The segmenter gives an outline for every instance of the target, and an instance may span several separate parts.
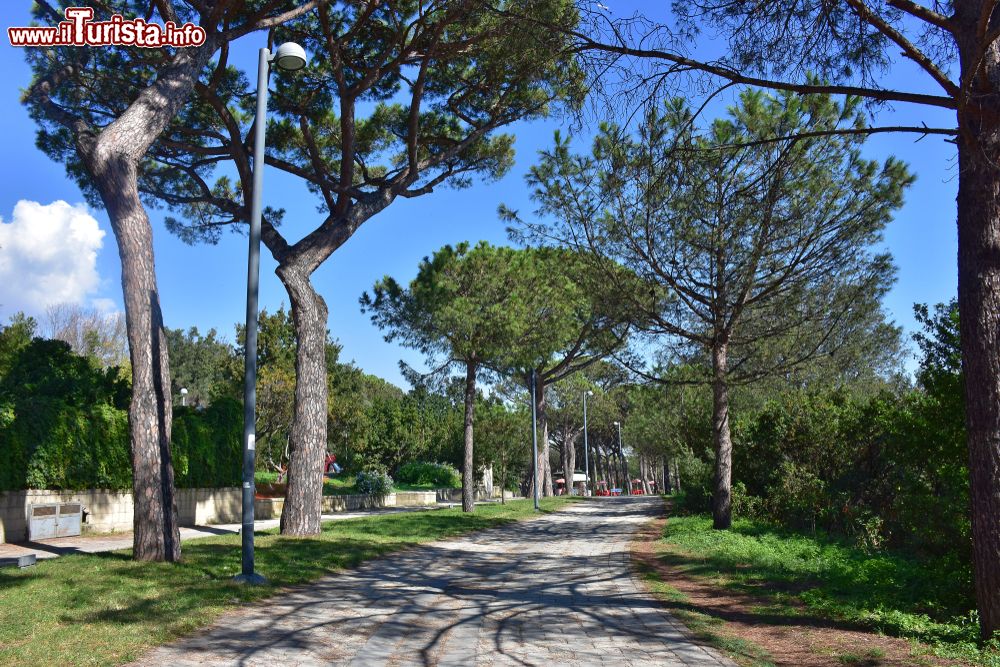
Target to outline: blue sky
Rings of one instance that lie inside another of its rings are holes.
[[[499,183],[477,183],[467,190],[444,189],[419,199],[398,201],[362,227],[314,276],[314,283],[327,302],[330,311],[329,328],[343,346],[343,360],[353,359],[364,370],[402,385],[397,363],[401,357],[418,364],[420,356],[384,341],[381,334],[358,309],[358,297],[385,273],[406,281],[415,274],[418,261],[444,244],[484,239],[494,243],[506,242],[504,226],[495,213],[500,202],[527,212],[531,210],[523,178],[540,149],[550,145],[558,119],[515,125],[517,157],[515,167]],[[954,146],[932,136],[915,143],[914,135],[880,135],[870,139],[865,150],[870,157],[883,159],[891,153],[908,163],[919,180],[906,194],[906,203],[887,230],[885,241],[899,268],[899,280],[885,302],[889,314],[909,333],[915,329],[911,306],[916,302],[939,302],[949,300],[956,291],[956,251],[955,204],[957,177]],[[197,327],[203,331],[213,327],[232,341],[235,323],[244,318],[247,240],[239,234],[226,234],[217,246],[187,246],[169,234],[162,224],[162,211],[152,211],[157,272],[166,325],[175,328]],[[62,165],[52,162],[35,147],[35,125],[18,99],[31,78],[21,51],[3,42],[0,58],[5,83],[0,88],[0,114],[6,122],[0,146],[0,218],[12,230],[14,206],[23,199],[46,205],[62,200],[74,205],[84,201],[76,185],[66,177]],[[295,240],[319,222],[313,197],[293,179],[269,169],[265,176],[266,203],[287,209],[284,233]],[[83,302],[121,309],[121,289],[117,250],[104,210],[89,210],[106,234],[96,253],[97,282],[77,298]],[[879,112],[879,124],[955,125],[951,112],[900,107]],[[274,272],[274,265],[265,249],[262,254],[260,304],[272,310],[288,300]],[[0,293],[0,320],[6,321],[16,306],[39,313],[42,305],[20,299],[15,278]],[[28,2],[6,2],[0,11],[3,27],[29,24]],[[925,79],[904,65],[890,72],[893,87],[928,90]],[[250,72],[255,65],[254,53],[264,35],[252,35],[240,43],[238,64]]]

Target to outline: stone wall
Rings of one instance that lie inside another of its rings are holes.
[[[38,490],[0,492],[0,543],[27,540],[27,516],[29,506],[35,504],[78,502],[84,506],[84,521],[81,527],[83,533],[106,533],[131,531],[133,526],[133,498],[131,492],[102,490],[66,491]],[[176,489],[180,525],[200,525],[239,522],[241,510],[241,491],[238,487],[211,489]]]
[[[462,502],[462,489],[438,489],[435,491],[437,502],[455,502],[459,503]],[[475,501],[482,501],[490,499],[500,499],[500,488],[495,486],[492,498],[488,498],[485,490],[482,486],[476,488],[475,497]],[[508,491],[504,491],[504,499],[508,500],[522,497]]]

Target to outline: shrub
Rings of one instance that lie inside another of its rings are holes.
[[[176,487],[182,488],[232,487],[240,485],[242,477],[242,402],[232,399],[218,399],[203,410],[190,407],[179,407],[175,411],[172,433],[172,452]]]
[[[393,487],[393,480],[385,470],[373,469],[362,471],[357,474],[355,487],[358,493],[382,497],[389,495],[392,491]]]
[[[457,469],[447,464],[424,462],[411,462],[402,466],[397,473],[399,481],[409,484],[419,485],[428,484],[443,488],[461,488],[461,475]]]

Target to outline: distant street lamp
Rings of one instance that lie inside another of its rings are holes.
[[[235,579],[241,583],[258,584],[266,580],[254,571],[254,512],[255,428],[259,270],[261,228],[263,175],[265,156],[265,137],[269,72],[272,66],[287,71],[296,71],[306,67],[307,61],[304,49],[297,44],[289,42],[279,46],[273,55],[268,48],[261,48],[259,52],[257,86],[257,103],[254,124],[253,179],[249,242],[245,347],[242,516],[242,572]]]
[[[182,406],[186,406],[186,397],[188,393],[188,391],[185,387],[180,389],[180,393],[182,400]]]
[[[584,432],[585,460],[585,485],[586,495],[590,495],[591,491],[591,484],[589,462],[588,426],[587,423],[587,397],[595,393],[591,390],[587,390],[583,396],[583,410]]]

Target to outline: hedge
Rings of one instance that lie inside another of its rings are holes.
[[[0,491],[28,489],[79,490],[96,488],[118,490],[130,490],[132,482],[127,411],[107,404],[76,406],[59,397],[42,396],[20,401],[16,404],[0,403]],[[176,487],[184,488],[238,486],[241,472],[241,450],[242,408],[237,400],[221,400],[202,411],[182,407],[176,409],[173,425],[172,450]]]

